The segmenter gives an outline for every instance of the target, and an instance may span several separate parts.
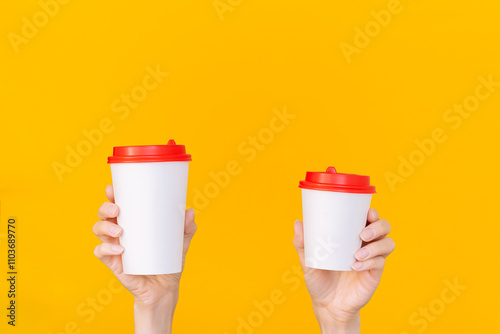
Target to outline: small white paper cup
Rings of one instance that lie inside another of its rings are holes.
[[[124,273],[134,275],[158,275],[182,272],[182,260],[188,171],[190,156],[179,154],[177,148],[165,148],[166,144],[156,146],[140,146],[115,148],[115,154],[110,160],[115,199],[120,211],[116,220],[123,230],[119,243],[125,248],[122,257]],[[169,145],[181,146],[170,140]],[[169,158],[171,161],[161,161]],[[184,161],[175,161],[176,158]]]
[[[367,216],[372,196],[375,191],[374,187],[369,185],[369,177],[357,175],[336,173],[335,169],[331,167],[325,172],[307,172],[306,181],[301,181],[304,236],[305,260],[305,266],[312,268],[339,271],[352,271],[351,265],[356,262],[354,255],[361,247],[362,241],[359,236],[367,222]],[[338,174],[336,175],[324,175],[326,174]]]

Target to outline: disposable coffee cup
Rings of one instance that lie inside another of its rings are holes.
[[[305,266],[312,268],[339,271],[352,271],[351,265],[356,262],[354,254],[361,247],[362,241],[359,236],[367,222],[367,217],[372,195],[375,191],[375,187],[370,185],[370,180],[369,176],[350,174],[337,173],[334,167],[329,167],[325,172],[307,172],[305,180],[299,183],[302,193],[305,259]]]
[[[182,272],[182,261],[186,200],[189,162],[192,157],[186,153],[184,145],[176,145],[175,140],[171,140],[165,145],[137,146],[128,146],[114,147],[112,156],[108,157],[108,162],[111,167],[115,201],[119,208],[117,222],[124,230],[120,238],[120,243],[124,248],[122,255],[123,269],[125,274],[138,275],[158,275]]]

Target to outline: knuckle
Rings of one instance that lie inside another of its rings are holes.
[[[390,233],[392,228],[390,224],[387,220],[384,220],[386,226],[387,232],[388,233]]]
[[[383,245],[382,245],[375,243],[372,247],[370,251],[370,257],[375,258],[377,256],[378,256],[383,253]]]
[[[385,264],[385,259],[379,255],[371,260],[370,267],[371,269],[380,268],[384,266]]]
[[[104,214],[106,205],[107,202],[103,203],[99,208],[98,213],[99,218],[100,217]]]
[[[374,269],[379,267],[383,267],[385,263],[385,261],[383,257],[378,256],[374,258],[373,258],[368,261],[368,266],[366,266],[370,269]]]
[[[378,250],[377,255],[382,255],[389,252],[392,247],[391,242],[389,239],[390,238],[385,238],[381,240],[378,246]]]
[[[102,223],[103,222],[99,221],[95,223],[93,227],[93,233],[97,236],[101,234],[101,229]]]
[[[100,258],[100,245],[97,245],[94,249],[94,255],[98,258]]]
[[[393,239],[391,238],[387,238],[388,241],[389,239],[388,243],[389,241],[391,251],[393,251],[395,248],[395,243]]]
[[[293,245],[296,250],[296,251],[300,251],[303,247],[299,241],[295,236],[293,239]]]
[[[377,229],[380,234],[386,234],[390,233],[391,229],[391,227],[389,223],[384,219],[380,219],[377,223]]]
[[[380,232],[382,225],[380,220],[378,220],[369,225],[370,226],[375,229],[375,230],[377,234],[380,233]]]
[[[97,222],[93,225],[92,230],[95,235],[97,235],[97,230],[98,226],[97,228],[98,222]]]

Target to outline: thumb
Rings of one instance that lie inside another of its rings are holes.
[[[185,218],[184,238],[183,247],[183,258],[185,257],[190,245],[190,243],[197,229],[197,226],[194,220],[195,216],[194,210],[195,209],[191,208],[187,210],[186,209]]]
[[[305,263],[304,257],[305,259],[304,250],[304,241],[303,228],[303,224],[300,220],[296,220],[294,226],[294,234],[293,243],[299,257],[299,260],[303,270],[306,270]]]

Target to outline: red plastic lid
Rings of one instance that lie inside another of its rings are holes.
[[[307,172],[305,181],[300,181],[299,186],[300,188],[316,190],[350,193],[362,193],[369,194],[376,193],[374,186],[370,185],[370,177],[361,175],[351,174],[337,173],[334,167],[330,167],[324,172]]]
[[[185,147],[184,145],[177,145],[174,140],[169,140],[167,145],[154,145],[132,146],[124,146],[114,147],[113,152],[113,156],[108,157],[108,163],[133,163],[154,162],[177,161],[191,161],[191,155],[186,154]]]

